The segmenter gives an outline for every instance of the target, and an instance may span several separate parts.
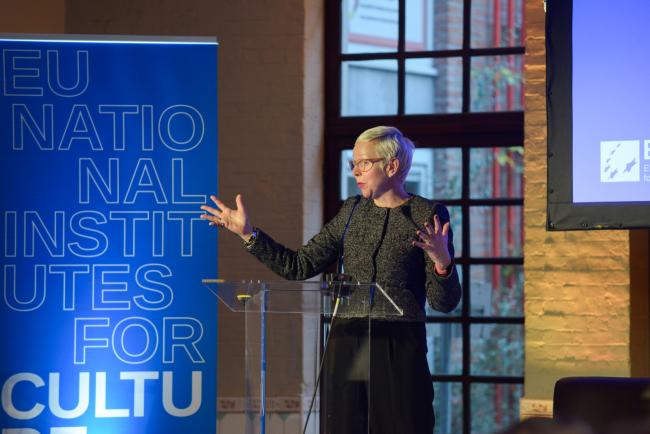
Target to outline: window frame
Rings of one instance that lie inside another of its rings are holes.
[[[471,374],[471,326],[475,324],[503,324],[524,325],[524,317],[470,316],[471,296],[471,279],[470,266],[475,265],[524,265],[523,251],[520,257],[470,257],[470,208],[474,206],[523,206],[523,198],[502,198],[470,199],[470,152],[472,148],[524,147],[524,111],[470,112],[470,75],[471,58],[478,56],[525,54],[525,46],[493,48],[471,48],[471,0],[463,0],[463,46],[459,50],[405,51],[405,0],[399,0],[399,23],[398,48],[396,52],[341,54],[341,10],[343,1],[324,1],[325,13],[325,147],[323,172],[324,182],[324,217],[327,222],[337,213],[342,203],[339,197],[341,173],[340,155],[343,150],[351,149],[357,136],[367,128],[378,125],[393,125],[400,129],[417,144],[429,148],[460,148],[462,152],[462,191],[460,199],[444,200],[445,206],[460,206],[462,214],[462,257],[456,259],[456,265],[462,269],[463,296],[461,314],[457,316],[427,316],[427,323],[456,323],[461,325],[463,345],[462,373],[458,375],[440,375],[432,372],[432,382],[453,382],[462,384],[463,416],[463,434],[471,433],[471,385],[480,383],[495,384],[523,384],[524,376],[488,376]],[[462,113],[405,115],[405,63],[407,59],[453,57],[462,57],[463,71],[462,94]],[[341,116],[341,65],[345,60],[397,59],[398,65],[398,114],[386,116]]]

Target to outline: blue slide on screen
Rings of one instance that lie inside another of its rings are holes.
[[[650,34],[646,23],[650,15],[650,1],[628,1],[615,4],[608,0],[573,0],[573,13],[573,198],[573,203],[617,203],[650,201],[650,124],[648,103],[650,99],[650,82],[647,77],[650,66]]]

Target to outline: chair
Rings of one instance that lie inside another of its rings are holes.
[[[650,419],[650,378],[598,377],[567,377],[556,381],[554,392],[553,411],[554,418],[563,422],[581,422],[587,424],[597,434],[606,433],[611,427],[624,422],[639,422]]]

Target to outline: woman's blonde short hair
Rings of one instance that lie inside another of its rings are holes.
[[[363,141],[373,143],[380,157],[384,159],[384,165],[392,158],[396,158],[399,162],[399,167],[396,175],[401,182],[405,182],[408,173],[411,167],[412,158],[415,147],[412,141],[402,134],[400,130],[391,126],[378,126],[369,129],[360,134],[356,141]]]

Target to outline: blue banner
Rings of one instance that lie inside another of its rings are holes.
[[[2,57],[0,113],[0,203],[3,297],[0,301],[0,378],[1,394],[0,425],[3,434],[183,433],[216,431],[216,302],[201,285],[201,278],[216,275],[217,249],[209,227],[201,221],[199,207],[217,186],[217,45],[215,40],[168,41],[36,40],[0,39]]]

